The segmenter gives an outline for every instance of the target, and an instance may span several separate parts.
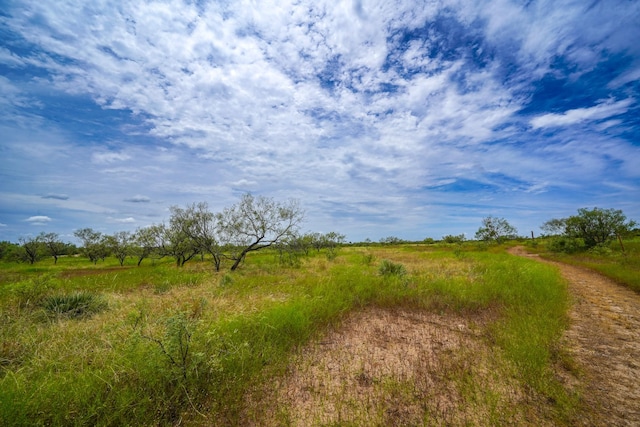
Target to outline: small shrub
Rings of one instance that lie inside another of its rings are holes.
[[[105,309],[107,305],[105,301],[98,295],[88,292],[74,292],[76,293],[49,296],[43,299],[42,304],[43,308],[52,315],[74,318],[88,317]]]
[[[379,270],[380,275],[387,276],[402,276],[406,275],[406,269],[403,265],[399,263],[395,263],[389,260],[383,260],[380,265]]]
[[[181,378],[186,382],[189,378],[189,373],[196,368],[196,364],[193,363],[191,351],[192,338],[197,322],[184,312],[178,312],[173,315],[164,319],[164,334],[162,338],[157,337],[143,333],[142,329],[143,325],[140,326],[140,337],[153,343],[157,346],[158,351],[164,356],[171,377],[176,378]],[[144,317],[144,313],[140,313],[136,322],[136,327]]]
[[[280,266],[284,267],[299,268],[302,266],[301,256],[299,253],[292,252],[288,252],[280,255],[278,259]]]
[[[579,238],[562,237],[558,237],[551,240],[548,246],[548,249],[553,252],[560,252],[569,254],[579,252],[585,250],[585,245],[584,240]]]
[[[443,236],[442,242],[446,243],[453,244],[459,244],[463,243],[466,239],[464,234],[459,234],[461,235],[449,235]]]
[[[336,259],[338,255],[339,247],[335,246],[337,247],[328,247],[326,251],[326,256],[327,260],[332,261]]]
[[[613,253],[612,249],[608,246],[604,244],[599,244],[589,249],[589,253],[600,256],[608,256],[612,254]]]
[[[363,264],[368,266],[372,264],[375,259],[375,256],[371,253],[366,253],[362,255],[362,262]]]
[[[23,308],[36,305],[41,301],[52,286],[53,276],[45,274],[34,278],[11,285],[11,289],[18,300],[18,305]]]

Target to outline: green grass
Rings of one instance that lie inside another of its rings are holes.
[[[0,425],[171,425],[185,420],[197,424],[237,425],[247,391],[284,373],[293,351],[311,341],[352,311],[371,306],[428,310],[444,313],[494,313],[496,319],[487,330],[486,339],[504,359],[505,372],[514,370],[523,388],[554,402],[550,418],[566,423],[577,404],[551,373],[559,338],[566,325],[567,289],[553,268],[527,260],[465,246],[461,248],[409,245],[399,247],[345,248],[333,261],[322,255],[313,255],[296,268],[278,267],[273,252],[254,253],[236,273],[215,273],[208,262],[192,262],[181,269],[164,262],[122,269],[111,261],[90,267],[76,260],[61,259],[57,266],[8,266],[0,290]],[[54,300],[56,308],[72,295],[91,295],[102,309],[78,320],[65,315],[52,320],[41,313]],[[381,275],[373,258],[404,267],[405,275]]]

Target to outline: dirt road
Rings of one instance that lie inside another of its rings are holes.
[[[541,261],[557,266],[568,282],[573,301],[570,313],[571,324],[564,337],[566,347],[577,364],[580,371],[582,395],[589,410],[587,414],[576,421],[585,426],[640,426],[640,295],[592,271],[542,259],[536,255],[528,254],[523,247],[517,247],[510,250],[511,254],[536,258]]]

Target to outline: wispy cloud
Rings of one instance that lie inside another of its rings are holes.
[[[107,164],[129,160],[131,158],[128,154],[120,152],[101,152],[92,154],[92,162],[96,164]]]
[[[627,99],[615,102],[603,102],[592,107],[573,109],[560,114],[556,114],[552,113],[539,116],[531,120],[531,125],[535,128],[570,125],[590,120],[606,119],[615,116],[626,113],[631,105],[633,105],[634,100],[630,99]]]

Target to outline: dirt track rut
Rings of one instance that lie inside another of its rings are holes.
[[[588,411],[577,422],[585,426],[640,426],[640,295],[594,272],[581,268],[542,259],[538,255],[529,254],[521,247],[511,249],[511,254],[531,257],[556,266],[568,282],[573,302],[570,312],[571,324],[564,337],[565,345],[581,371],[581,383],[582,395]]]

